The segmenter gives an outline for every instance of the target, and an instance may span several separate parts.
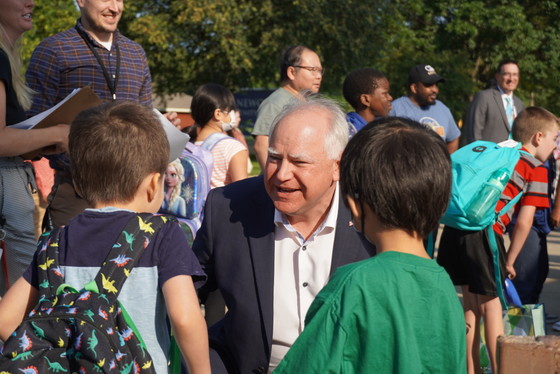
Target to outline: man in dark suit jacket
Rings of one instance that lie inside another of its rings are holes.
[[[513,94],[519,83],[519,68],[516,62],[511,60],[505,60],[500,63],[495,77],[498,84],[491,88],[478,92],[475,96],[469,107],[466,118],[465,125],[466,129],[467,143],[470,143],[476,140],[485,140],[499,143],[500,142],[508,139],[511,131],[511,123],[506,112],[507,100],[512,100],[513,106],[513,118],[526,107],[518,97]]]
[[[374,247],[352,228],[350,213],[338,193],[339,165],[340,157],[348,138],[348,127],[343,113],[337,105],[327,99],[315,98],[305,102],[298,102],[286,108],[275,121],[270,139],[269,153],[263,176],[240,181],[211,191],[206,202],[204,220],[192,247],[208,276],[208,283],[198,292],[203,303],[210,291],[220,289],[228,309],[225,318],[210,328],[212,372],[247,373],[265,373],[273,369],[301,331],[306,312],[312,299],[326,283],[334,270],[342,265],[368,258],[374,254]],[[314,259],[308,263],[307,257]]]

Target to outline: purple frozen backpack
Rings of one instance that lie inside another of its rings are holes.
[[[188,224],[192,229],[194,235],[200,226],[202,219],[204,204],[210,188],[210,183],[213,167],[213,157],[211,151],[214,146],[222,140],[228,138],[226,134],[217,133],[210,136],[199,146],[192,143],[187,143],[184,150],[179,158],[170,163],[177,173],[180,183],[172,188],[177,188],[176,194],[174,192],[168,202],[165,199],[159,212],[176,216],[179,220]]]

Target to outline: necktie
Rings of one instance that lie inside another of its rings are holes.
[[[506,107],[505,109],[507,117],[509,123],[509,127],[511,128],[514,120],[514,111],[513,107],[512,100],[509,96],[505,98],[506,102]]]

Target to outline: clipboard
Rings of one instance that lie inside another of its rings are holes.
[[[75,90],[55,106],[24,121],[10,127],[22,129],[44,128],[59,124],[66,124],[70,125],[74,119],[81,111],[101,104],[102,102],[97,95],[93,92],[89,86],[85,86]]]
[[[95,106],[100,105],[102,102],[97,95],[93,92],[89,86],[85,86],[77,91],[78,92],[71,97],[62,101],[59,106],[33,127],[34,128],[44,128],[59,124],[71,124],[75,117],[83,110]]]

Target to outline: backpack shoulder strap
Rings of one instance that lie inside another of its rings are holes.
[[[228,135],[221,133],[213,133],[207,137],[200,146],[201,147],[210,151],[216,146],[216,144],[225,139],[230,138]]]
[[[187,142],[185,146],[185,150],[191,153],[192,154],[194,154],[197,146],[193,143],[189,142]]]
[[[119,237],[106,258],[94,280],[91,284],[95,283],[98,293],[103,291],[112,301],[116,300],[124,283],[130,274],[136,262],[142,255],[144,250],[158,231],[166,222],[170,220],[168,216],[162,215],[154,215],[147,213],[142,213],[134,216],[130,219],[122,231]]]
[[[503,288],[501,273],[499,257],[500,255],[496,239],[496,235],[493,229],[493,225],[492,224],[487,227],[487,235],[490,248],[492,253],[493,259],[494,270],[497,295],[499,297],[502,307],[502,309],[507,310],[508,308],[507,303],[504,292],[504,286]]]
[[[56,294],[59,287],[65,282],[64,275],[59,262],[59,246],[60,238],[64,232],[64,227],[57,227],[51,231],[43,234],[39,239],[37,246],[38,251],[37,256],[39,291],[41,297],[53,298]]]
[[[521,198],[523,194],[523,191],[520,191],[516,196],[511,199],[496,215],[496,219],[497,219],[514,207]]]

